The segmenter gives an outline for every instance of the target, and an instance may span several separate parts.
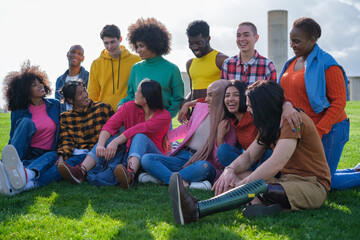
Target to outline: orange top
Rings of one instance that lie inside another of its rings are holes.
[[[317,114],[313,111],[308,98],[305,85],[305,68],[294,72],[294,67],[297,60],[296,58],[289,66],[283,75],[280,83],[283,89],[284,89],[285,97],[291,101],[295,107],[298,107],[304,110],[308,116],[312,119],[315,124],[320,137],[329,132],[333,125],[346,119],[347,115],[345,111],[346,101],[346,87],[344,83],[344,78],[341,69],[337,66],[332,66],[325,71],[326,87],[326,96],[331,105],[328,108]]]
[[[249,112],[245,112],[243,116],[240,121],[240,122],[235,118],[230,120],[232,124],[236,130],[236,133],[237,139],[239,143],[244,150],[246,150],[256,138],[258,134],[258,132],[253,122],[253,118]]]

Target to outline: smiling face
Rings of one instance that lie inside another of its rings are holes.
[[[210,37],[205,38],[205,37],[202,36],[202,34],[197,35],[199,36],[193,37],[189,36],[188,39],[188,41],[189,47],[197,58],[200,58],[204,56],[209,53],[210,46],[209,41],[210,41]]]
[[[238,113],[240,104],[240,93],[238,89],[234,86],[230,86],[232,87],[228,87],[225,93],[225,95],[224,102],[227,109],[230,113],[234,114]]]
[[[31,83],[30,88],[30,97],[35,99],[37,98],[41,98],[45,97],[46,93],[44,86],[38,79],[36,79]]]
[[[121,39],[117,39],[116,37],[103,37],[103,43],[108,52],[111,57],[116,59],[120,57],[119,56],[121,52],[120,44],[122,40],[122,37],[119,38]]]
[[[148,49],[144,42],[139,41],[137,42],[136,43],[136,52],[138,53],[142,60],[145,60],[150,59],[157,56],[156,53],[155,53]]]
[[[293,50],[296,57],[302,57],[306,59],[309,54],[310,54],[312,50],[315,45],[316,41],[315,37],[312,37],[308,35],[305,31],[299,28],[295,27],[290,31],[290,46]]]
[[[241,52],[247,52],[251,53],[253,52],[255,48],[255,44],[257,41],[259,37],[259,35],[254,33],[249,25],[240,25],[237,30],[237,34],[236,41],[237,45]]]
[[[84,86],[80,85],[78,85],[76,89],[76,91],[73,101],[72,99],[72,104],[74,109],[82,109],[88,106],[90,102],[90,100],[88,97],[88,93]]]
[[[82,61],[84,60],[84,52],[82,47],[78,45],[76,45],[72,47],[71,48],[67,54],[67,57],[69,62],[69,66],[80,66]]]
[[[205,101],[208,105],[208,109],[210,110],[212,98],[213,96],[213,92],[211,86],[211,84],[207,89],[207,91]]]

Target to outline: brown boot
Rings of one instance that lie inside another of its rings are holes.
[[[84,166],[80,164],[75,166],[71,166],[67,163],[64,161],[60,161],[62,162],[59,162],[57,167],[60,174],[63,178],[74,184],[79,184],[85,181],[86,177],[87,170]]]
[[[198,199],[194,197],[189,193],[185,189],[183,185],[183,180],[178,172],[172,174],[170,179],[169,186],[169,192],[172,203],[174,219],[177,223],[182,225],[198,221],[199,218],[198,213]]]
[[[284,209],[291,209],[291,206],[289,202],[285,191],[283,187],[279,184],[267,184],[267,192],[263,194],[263,198],[271,203],[278,204]]]
[[[127,189],[134,184],[134,178],[135,174],[131,169],[127,169],[125,165],[121,164],[117,165],[114,171],[114,174],[119,183],[120,187]]]

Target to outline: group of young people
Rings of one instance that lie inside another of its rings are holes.
[[[154,18],[141,19],[128,27],[128,38],[131,48],[139,54],[132,54],[120,44],[122,40],[119,28],[114,25],[106,25],[100,34],[105,47],[98,59],[94,60],[89,74],[80,64],[84,59],[84,49],[79,45],[72,46],[67,54],[70,68],[56,81],[56,98],[60,100],[46,98],[51,92],[47,75],[38,67],[25,62],[20,72],[10,72],[5,79],[5,95],[11,115],[11,127],[9,144],[3,148],[0,166],[0,192],[11,195],[65,178],[74,184],[86,181],[95,186],[119,185],[125,189],[131,187],[136,181],[168,184],[176,222],[182,224],[194,222],[207,215],[235,208],[248,203],[242,212],[246,216],[268,215],[285,210],[311,209],[320,207],[325,202],[329,189],[343,189],[360,185],[360,165],[353,169],[337,170],[343,148],[349,137],[349,121],[344,110],[348,95],[348,81],[344,71],[334,58],[319,47],[317,41],[321,34],[321,27],[311,18],[296,19],[290,32],[290,45],[296,55],[286,63],[277,81],[274,64],[255,50],[255,44],[259,37],[256,26],[248,21],[238,25],[236,35],[239,54],[230,58],[210,46],[209,25],[204,21],[191,22],[186,31],[190,48],[196,57],[187,61],[186,66],[191,85],[191,93],[184,98],[184,84],[178,67],[162,57],[170,52],[171,35],[163,24]],[[215,190],[215,197],[201,202],[186,192],[187,188]],[[177,115],[181,125],[173,130],[172,119]],[[183,139],[177,147],[172,147],[173,142]]]

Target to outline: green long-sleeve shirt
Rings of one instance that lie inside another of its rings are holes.
[[[184,99],[184,85],[179,68],[174,64],[165,59],[161,56],[156,56],[156,57],[149,59],[143,61],[135,64],[132,68],[128,82],[127,97],[120,100],[119,105],[129,101],[134,100],[136,91],[139,84],[144,78],[154,80],[160,83],[162,90],[162,94],[163,102],[165,109],[169,111],[172,118],[175,117],[180,108],[180,104]]]

